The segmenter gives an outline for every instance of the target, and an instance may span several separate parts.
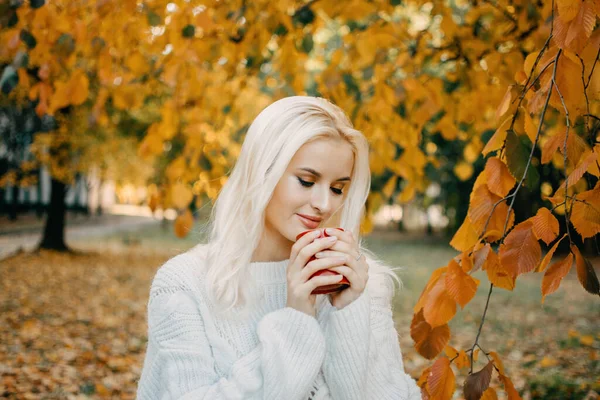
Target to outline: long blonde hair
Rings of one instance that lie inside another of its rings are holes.
[[[371,178],[368,141],[360,131],[356,130],[344,112],[337,106],[322,98],[305,96],[293,96],[278,100],[265,108],[254,120],[247,131],[238,160],[216,200],[208,222],[208,243],[197,246],[206,260],[206,289],[213,302],[229,311],[235,307],[249,304],[256,299],[254,282],[249,277],[248,266],[264,230],[265,210],[279,181],[296,152],[305,144],[319,139],[328,138],[344,139],[351,145],[355,162],[348,192],[340,209],[325,223],[323,227],[341,227],[345,230],[352,232],[369,264],[369,290],[386,290],[390,288],[393,296],[393,285],[383,279],[388,276],[402,284],[396,274],[370,251],[363,246],[360,234],[360,223],[365,211],[365,203],[370,190]]]

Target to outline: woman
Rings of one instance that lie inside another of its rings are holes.
[[[412,378],[405,373],[391,310],[395,273],[361,245],[359,226],[370,187],[368,143],[363,134],[355,129],[340,108],[321,98],[297,96],[280,99],[262,111],[249,127],[238,161],[212,209],[209,241],[169,260],[158,270],[151,286],[148,307],[148,346],[137,394],[139,399],[261,399],[309,400],[421,399],[420,391]],[[344,275],[351,285],[340,292],[322,295],[310,294],[315,288],[339,282]],[[322,269],[332,270],[342,275],[310,276]],[[326,227],[341,227],[330,232],[331,238],[318,238]],[[315,230],[297,240],[296,235],[307,230]]]

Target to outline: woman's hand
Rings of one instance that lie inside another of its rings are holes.
[[[290,307],[314,317],[316,316],[316,294],[311,294],[313,290],[320,286],[328,285],[338,283],[343,277],[340,275],[326,275],[311,277],[315,273],[324,269],[332,269],[345,263],[345,259],[338,257],[330,257],[326,259],[318,259],[308,262],[310,258],[318,252],[326,249],[333,245],[338,239],[334,237],[317,239],[320,234],[320,229],[302,236],[292,247],[287,273],[287,296],[286,307]]]
[[[356,260],[359,254],[358,245],[351,232],[334,229],[327,229],[327,234],[338,238],[337,242],[327,250],[323,250],[314,255],[319,259],[326,259],[332,257],[345,257],[344,265],[328,268],[330,270],[340,273],[346,277],[350,283],[350,287],[338,292],[328,294],[332,305],[339,309],[344,308],[358,298],[365,290],[368,280],[368,273],[369,267],[365,257],[363,256]]]

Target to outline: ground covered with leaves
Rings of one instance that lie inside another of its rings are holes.
[[[49,252],[17,255],[0,263],[0,397],[17,398],[110,398],[133,399],[140,374],[147,340],[146,305],[150,283],[157,269],[171,256],[186,249],[193,241],[176,241],[159,233],[145,232],[140,238],[117,236],[101,241],[75,243],[84,254],[68,255]],[[540,275],[531,274],[518,282],[514,292],[497,289],[492,295],[480,342],[484,351],[497,351],[509,375],[524,398],[596,398],[600,388],[600,299],[584,292],[574,275],[568,275],[557,292],[547,297],[544,304],[540,303]],[[417,379],[424,368],[433,363],[416,354],[409,331],[412,309],[432,270],[447,263],[455,252],[441,242],[374,234],[366,243],[391,264],[406,267],[400,274],[405,286],[394,298],[395,317],[407,371]],[[489,289],[484,276],[478,276],[483,282],[476,297],[452,322],[451,346],[459,350],[469,348],[474,342]],[[468,372],[466,368],[457,372],[457,385],[462,385]],[[486,356],[480,354],[475,370],[485,366]],[[495,373],[491,382],[504,396]]]

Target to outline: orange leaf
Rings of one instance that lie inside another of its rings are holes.
[[[594,268],[588,259],[587,259],[582,255],[577,246],[572,244],[571,249],[575,255],[578,279],[586,291],[592,294],[596,294],[600,295],[600,285],[596,274]]]
[[[494,388],[489,387],[483,394],[480,400],[498,400],[497,394]]]
[[[533,224],[533,231],[537,239],[543,240],[547,245],[551,242],[555,240],[559,233],[559,225],[558,221],[551,212],[551,211],[544,207],[541,207],[538,211],[535,217],[532,217],[531,220]]]
[[[541,161],[543,165],[551,161],[554,155],[560,146],[563,146],[566,136],[566,129],[559,132],[561,133],[556,133],[549,139],[545,143],[542,149],[542,154]]]
[[[487,260],[484,266],[484,270],[486,270],[488,277],[489,281],[496,286],[510,291],[514,289],[515,285],[516,277],[509,273],[506,268],[501,265],[499,257],[492,249],[489,253]]]
[[[485,170],[487,177],[487,185],[491,193],[492,193],[502,198],[506,196],[514,186],[516,182],[515,178],[510,173],[506,164],[497,157],[490,157],[486,163]]]
[[[583,175],[588,169],[590,165],[598,160],[598,155],[594,152],[590,152],[587,157],[585,157],[578,167],[574,169],[565,181],[556,191],[564,191],[566,185],[572,186],[576,184],[580,180]]]
[[[518,393],[514,387],[514,386],[511,380],[506,376],[501,374],[500,379],[503,382],[506,393],[507,391],[508,400],[522,400],[521,396]]]
[[[431,372],[431,367],[428,367],[422,372],[420,377],[417,383],[418,386],[422,388],[426,384]]]
[[[461,226],[455,234],[450,242],[450,245],[457,250],[462,252],[470,250],[478,241],[478,234],[471,222],[470,218],[466,217]]]
[[[431,375],[429,376],[427,384],[430,395],[434,398],[442,400],[450,400],[455,390],[455,376],[450,365],[448,358],[444,357],[440,357],[431,368]]]
[[[585,46],[593,30],[596,20],[594,6],[591,1],[584,1],[581,5],[575,17],[571,21],[566,21],[561,18],[554,18],[554,39],[559,47],[569,49],[578,54]]]
[[[438,280],[429,293],[425,302],[424,308],[424,318],[431,326],[433,328],[444,325],[452,319],[456,312],[456,303],[455,301],[446,290],[445,285],[445,279],[438,279]]]
[[[571,222],[577,231],[584,239],[595,235],[600,232],[600,185],[597,185],[594,189],[581,193],[577,195],[577,201],[573,204],[571,216]]]
[[[557,0],[557,4],[559,16],[565,24],[576,17],[579,11],[580,5],[581,7],[582,0]]]
[[[423,290],[413,310],[415,314],[422,309],[424,305],[428,295],[432,288],[435,284],[446,271],[448,267],[444,266],[435,270],[432,274],[426,286]]]
[[[533,232],[533,225],[530,220],[526,220],[515,227],[507,236],[499,249],[500,263],[512,276],[517,277],[518,275],[532,271],[538,265],[541,258],[541,248]]]
[[[453,300],[457,302],[462,308],[472,300],[476,293],[480,282],[466,273],[453,259],[448,265],[448,273],[446,274],[445,281],[446,291],[449,293]]]
[[[193,215],[189,209],[188,209],[176,218],[174,225],[174,229],[175,233],[178,237],[183,238],[187,236],[193,225],[194,221]]]
[[[423,310],[420,310],[413,318],[410,329],[411,338],[415,341],[415,347],[418,353],[424,357],[430,360],[434,359],[444,348],[448,342],[450,337],[450,330],[447,324],[432,329],[430,325],[425,320],[423,314]]]
[[[499,356],[496,352],[492,351],[488,354],[493,358],[494,362],[494,364],[498,370],[500,375],[502,376],[506,376],[505,370],[502,362]]]
[[[457,368],[462,369],[470,366],[470,360],[468,356],[464,350],[461,350],[458,354],[458,355],[454,362]]]
[[[563,277],[568,273],[572,266],[573,262],[573,254],[569,253],[566,258],[555,263],[551,265],[545,273],[542,282],[542,303],[544,302],[545,296],[549,295],[557,290]]]
[[[552,247],[546,254],[539,265],[535,270],[535,272],[543,272],[547,266],[550,262],[559,244],[564,238],[564,237],[568,235],[565,233]]]
[[[490,361],[484,368],[477,372],[469,375],[465,381],[464,386],[464,390],[465,400],[479,400],[482,396],[484,392],[489,386],[491,379],[493,368],[493,363]]]
[[[477,250],[473,253],[473,267],[472,271],[475,272],[483,268],[485,264],[488,257],[490,251],[492,251],[489,243],[486,243],[484,246]]]
[[[478,232],[483,232],[484,227],[487,235],[492,242],[500,239],[497,234],[491,234],[491,231],[503,232],[506,221],[509,208],[505,201],[499,202],[502,198],[490,192],[487,186],[479,186],[471,195],[471,202],[469,207],[468,214],[474,228]],[[514,221],[514,211],[510,210],[510,216],[508,219],[507,230],[511,228]],[[493,206],[497,203],[496,207]]]

